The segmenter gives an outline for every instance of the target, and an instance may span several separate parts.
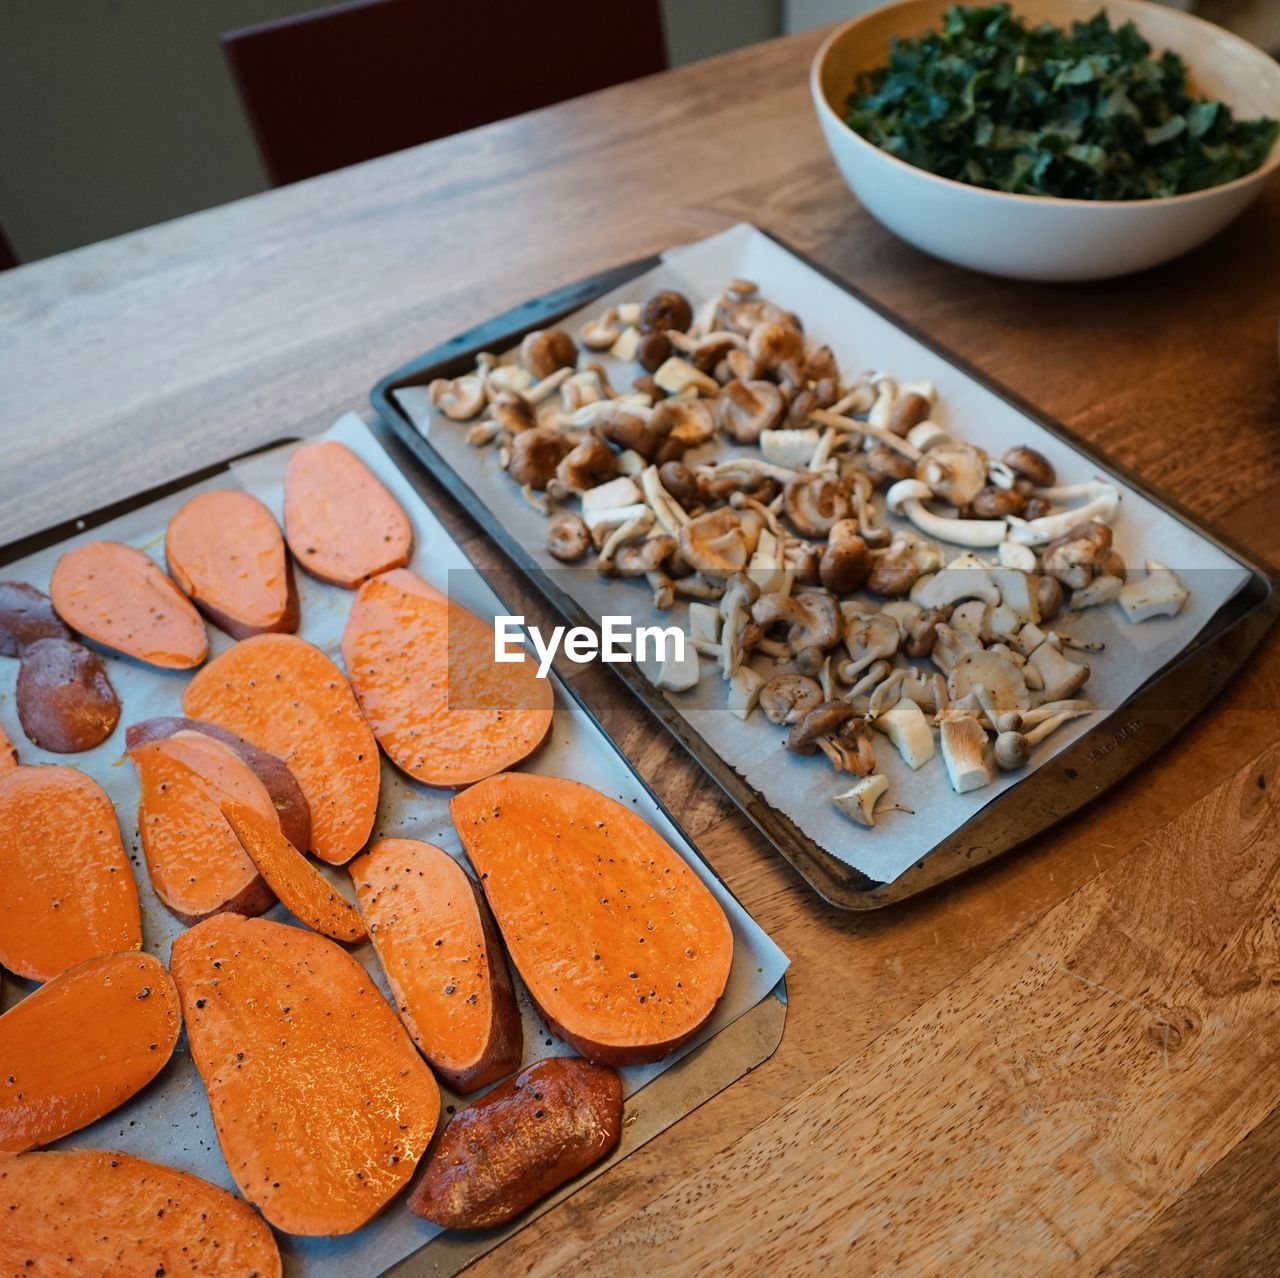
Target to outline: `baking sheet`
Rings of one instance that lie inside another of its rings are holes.
[[[940,398],[933,419],[996,455],[1013,444],[1030,444],[1053,460],[1062,484],[1094,478],[1089,461],[1031,418],[747,224],[665,254],[663,264],[605,295],[561,322],[570,330],[610,305],[643,299],[661,287],[680,288],[698,305],[736,275],[754,279],[765,296],[800,315],[811,338],[830,344],[847,376],[868,369],[884,370],[903,380],[932,379]],[[703,679],[692,693],[664,693],[672,708],[765,799],[823,848],[875,880],[891,882],[1028,773],[1006,773],[982,790],[958,796],[948,786],[940,757],[912,774],[886,739],[877,737],[877,764],[890,780],[890,796],[913,812],[886,814],[872,831],[856,826],[833,809],[830,797],[844,787],[821,755],[803,759],[785,751],[782,732],[758,714],[744,724],[724,710],[724,687],[705,658]],[[1192,595],[1179,617],[1130,626],[1114,604],[1092,611],[1061,627],[1071,636],[1108,645],[1102,654],[1069,654],[1093,667],[1086,692],[1099,711],[1065,726],[1036,750],[1039,767],[1085,734],[1191,643],[1217,611],[1247,583],[1250,574],[1239,562],[1120,480],[1122,504],[1114,526],[1116,547],[1131,566],[1155,557],[1175,568]],[[601,581],[591,569],[566,570],[545,552],[546,520],[523,502],[499,466],[495,449],[466,446],[465,427],[436,415],[422,386],[393,391],[399,406],[466,485],[479,495],[554,581],[592,617],[629,612],[638,625],[683,619],[683,605],[665,615],[651,608],[642,582]],[[627,386],[640,369],[602,357],[615,386]],[[722,446],[703,455],[728,455],[732,450]],[[770,663],[758,660],[757,667],[767,675]]]
[[[621,1070],[628,1097],[759,1003],[781,979],[789,961],[712,874],[578,704],[557,683],[555,719],[549,739],[523,767],[527,771],[575,777],[632,806],[689,860],[728,913],[734,935],[734,957],[727,989],[710,1023],[688,1046],[661,1063]],[[152,893],[136,832],[137,785],[135,771],[123,758],[125,725],[154,715],[181,714],[180,698],[190,674],[159,671],[124,658],[105,656],[106,666],[123,705],[122,722],[104,745],[79,756],[58,756],[39,751],[22,734],[13,700],[17,662],[0,663],[0,718],[25,763],[57,762],[78,767],[100,783],[114,802],[137,881],[142,905],[144,948],[168,962],[170,944],[184,928]],[[217,1144],[204,1091],[189,1056],[184,1033],[170,1063],[150,1087],[96,1124],[64,1139],[57,1147],[110,1147],[161,1161],[235,1190]],[[453,588],[460,602],[485,617],[505,610],[356,414],[347,414],[327,434],[356,451],[400,500],[414,525],[413,570],[442,589]],[[171,513],[198,491],[240,484],[280,514],[284,467],[290,448],[256,455],[223,474],[5,567],[2,574],[44,588],[61,551],[82,541],[110,538],[125,541],[163,561],[163,530]],[[288,1274],[317,1278],[358,1278],[379,1273],[424,1245],[440,1230],[408,1212],[399,1198],[371,1223],[342,1239],[303,1239],[277,1233]],[[425,838],[461,858],[459,843],[448,816],[448,792],[428,790],[402,776],[384,758],[376,836]],[[298,573],[303,636],[341,662],[340,639],[352,594]],[[526,1061],[570,1051],[543,1028],[516,977],[524,1020]],[[388,986],[367,942],[351,951],[368,969],[385,996]],[[347,871],[316,864],[352,900]],[[10,979],[6,986],[6,1008],[34,985]],[[230,647],[230,638],[208,627],[212,654]],[[278,903],[265,917],[290,918]],[[445,1107],[458,1102],[442,1089]]]

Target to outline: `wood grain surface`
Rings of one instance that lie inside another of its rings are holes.
[[[788,1028],[775,1057],[474,1266],[474,1273],[945,1273],[1274,1274],[1280,1263],[1280,927],[1277,923],[1280,643],[1273,637],[1203,719],[1134,778],[1029,848],[892,913],[854,918],[825,907],[602,670],[577,677],[597,712],[751,912],[792,957]],[[345,409],[367,410],[367,389],[384,372],[461,329],[569,279],[749,219],[793,242],[1273,562],[1280,563],[1280,188],[1275,185],[1222,237],[1180,262],[1132,279],[1077,286],[1035,286],[987,279],[934,262],[894,239],[862,212],[829,163],[808,103],[805,72],[819,35],[805,34],[657,77],[0,275],[0,539],[7,540],[282,435],[321,430]],[[495,555],[439,490],[436,507],[480,561]]]

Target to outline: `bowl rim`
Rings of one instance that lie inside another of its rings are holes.
[[[857,133],[832,106],[822,89],[821,72],[833,46],[854,28],[871,19],[917,0],[890,0],[841,23],[823,39],[811,62],[809,82],[816,109],[837,125],[859,147],[907,172],[947,188],[994,201],[1077,209],[1138,209],[1184,205],[1261,182],[1280,169],[1280,136],[1274,141],[1269,155],[1259,167],[1227,183],[1176,195],[1120,200],[1098,200],[1000,191],[940,175],[896,156]],[[1196,15],[1147,0],[1121,0],[1124,5],[1159,11],[1160,16],[1204,28],[1215,42],[1233,44],[1243,54],[1267,67],[1280,81],[1280,62],[1237,34]],[[1086,0],[1089,5],[1099,10],[1105,7],[1106,0]],[[963,4],[974,0],[952,0]]]

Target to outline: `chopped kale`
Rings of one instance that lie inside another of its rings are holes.
[[[892,43],[889,64],[861,76],[847,103],[847,124],[868,141],[907,162],[944,177],[1005,192],[1100,200],[1159,198],[1214,187],[1251,172],[1264,162],[1280,127],[1274,119],[1237,120],[1227,105],[1190,96],[1183,59],[1169,50],[1154,58],[1151,47],[1131,22],[1115,28],[1103,12],[1066,32],[1047,23],[1031,29],[1002,4],[951,7],[940,31]]]

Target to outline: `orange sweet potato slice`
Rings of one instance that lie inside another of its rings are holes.
[[[222,804],[222,815],[243,848],[277,897],[294,916],[316,931],[340,941],[353,943],[367,938],[366,926],[359,913],[285,837],[273,814],[227,797]]]
[[[725,989],[734,946],[729,921],[715,898],[686,861],[631,809],[574,780],[507,772],[479,783],[451,800],[451,815],[516,967],[548,1025],[586,1058],[612,1066],[657,1061],[683,1044],[707,1022]]]
[[[282,1271],[278,1248],[268,1226],[242,1200],[196,1176],[120,1152],[80,1149],[30,1153],[0,1161],[0,1274],[38,1274],[45,1278],[81,1278],[85,1275],[255,1275],[259,1278],[280,1278]]]
[[[74,630],[111,649],[161,668],[188,669],[202,664],[208,652],[207,634],[198,613],[159,566],[143,552],[121,542],[97,541],[76,547],[62,554],[51,576],[50,593],[58,615]]]
[[[620,1139],[623,1106],[621,1080],[612,1069],[571,1056],[541,1059],[455,1115],[444,1130],[409,1201],[410,1211],[449,1229],[493,1228],[510,1220],[610,1153]]]
[[[260,914],[274,903],[274,895],[223,816],[219,805],[230,797],[252,806],[279,828],[279,819],[268,792],[256,774],[226,745],[201,733],[188,731],[140,745],[128,751],[141,783],[137,825],[155,895],[180,919],[189,924],[227,910],[248,915]]]
[[[265,505],[251,494],[233,488],[200,493],[185,503],[170,520],[166,530],[165,557],[173,580],[215,626],[237,639],[268,632],[294,632],[299,623],[299,606],[291,564],[278,523]]]
[[[91,779],[76,770],[56,765],[22,766],[0,774],[0,965],[21,976],[45,982],[71,966],[94,956],[141,948],[141,932],[137,890],[122,843],[114,809],[106,793]]]
[[[459,788],[511,767],[532,753],[547,735],[553,716],[553,695],[550,681],[536,678],[533,661],[501,665],[494,661],[494,628],[408,570],[393,570],[363,584],[353,604],[343,636],[343,657],[361,707],[382,748],[395,765],[424,784]]]
[[[450,1088],[463,1096],[505,1076],[519,1067],[523,1050],[522,1025],[502,945],[489,911],[476,885],[453,858],[432,844],[410,839],[383,839],[349,866],[361,909],[401,1017],[419,1049]]]
[[[0,1152],[20,1152],[49,1142],[96,1121],[141,1090],[166,1064],[176,1043],[180,1025],[177,991],[162,963],[150,954],[130,952],[91,958],[57,976],[0,1017],[0,1059],[5,1077],[0,1081]]]
[[[171,967],[183,1007],[192,1055],[206,1087],[222,1153],[241,1191],[275,1227],[299,1235],[345,1234],[363,1225],[407,1184],[432,1137],[441,1107],[437,1085],[409,1037],[363,967],[336,943],[306,929],[226,913],[205,921],[174,940]]]
[[[297,448],[287,464],[284,492],[285,535],[292,553],[306,572],[333,584],[352,589],[369,577],[407,563],[412,549],[412,529],[404,510],[377,477],[348,447],[335,441],[320,441]]]
[[[345,864],[367,841],[375,818],[380,781],[380,763],[376,743],[342,672],[322,651],[296,636],[271,634],[240,641],[212,661],[190,681],[182,701],[187,715],[221,725],[281,759],[297,780],[311,808],[310,851],[329,864]]]
[[[160,716],[130,725],[126,731],[126,746],[129,751],[143,744],[183,733],[198,733],[210,737],[231,749],[254,773],[266,789],[278,814],[282,831],[296,847],[304,848],[310,845],[310,809],[300,786],[282,760],[218,725],[182,716]]]

